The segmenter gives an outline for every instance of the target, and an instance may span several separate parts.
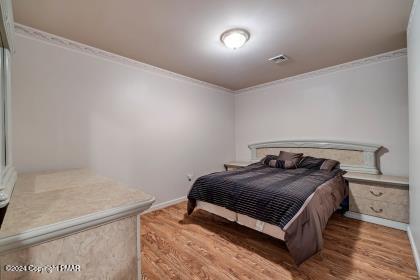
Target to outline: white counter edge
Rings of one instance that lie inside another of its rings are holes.
[[[9,165],[4,169],[0,171],[0,208],[5,207],[7,206],[10,200],[17,178],[17,173],[14,167]]]
[[[0,238],[0,256],[13,250],[35,245],[41,243],[59,238],[75,233],[97,226],[116,220],[126,217],[140,214],[149,208],[155,200],[155,197],[151,197],[147,200],[109,209],[79,217],[48,225],[43,226],[26,231],[21,233]]]
[[[343,175],[344,178],[349,181],[356,182],[363,182],[380,184],[389,185],[393,185],[397,186],[408,187],[409,185],[408,178],[404,177],[376,175],[372,175],[372,177],[369,177],[370,174],[363,174],[357,175],[353,173],[348,173]]]

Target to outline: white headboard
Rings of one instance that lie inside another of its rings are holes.
[[[257,160],[269,154],[278,154],[280,150],[292,152],[300,152],[308,156],[327,158],[337,160],[341,163],[340,165],[341,169],[351,172],[355,172],[373,174],[379,174],[380,172],[377,163],[376,154],[382,145],[356,143],[352,142],[331,141],[311,140],[280,140],[278,141],[273,141],[256,143],[248,146],[251,151],[251,156],[252,160]]]

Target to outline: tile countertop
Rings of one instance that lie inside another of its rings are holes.
[[[66,228],[78,226],[78,222],[87,226],[100,217],[102,222],[106,220],[107,215],[115,217],[122,213],[127,214],[141,212],[150,207],[154,201],[154,197],[139,190],[125,187],[107,178],[96,175],[85,169],[72,169],[74,170],[19,174],[0,232],[0,247],[9,241],[16,240],[31,232],[31,239],[38,231],[38,235],[50,234],[49,230],[57,232]]]

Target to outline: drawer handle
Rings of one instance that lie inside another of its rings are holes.
[[[378,213],[382,213],[383,211],[383,209],[376,210],[375,208],[371,206],[370,209],[375,212]]]
[[[383,192],[375,193],[374,191],[370,190],[370,193],[375,196],[378,197],[382,196],[383,194]]]

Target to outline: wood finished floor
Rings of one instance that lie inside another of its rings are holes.
[[[405,232],[347,218],[335,214],[330,220],[324,234],[325,243],[323,251],[310,259],[300,266],[295,266],[283,242],[266,235],[239,225],[201,210],[195,211],[192,216],[186,216],[186,203],[181,203],[164,209],[143,215],[141,221],[142,270],[144,279],[289,279],[417,279],[416,268],[407,236]]]

